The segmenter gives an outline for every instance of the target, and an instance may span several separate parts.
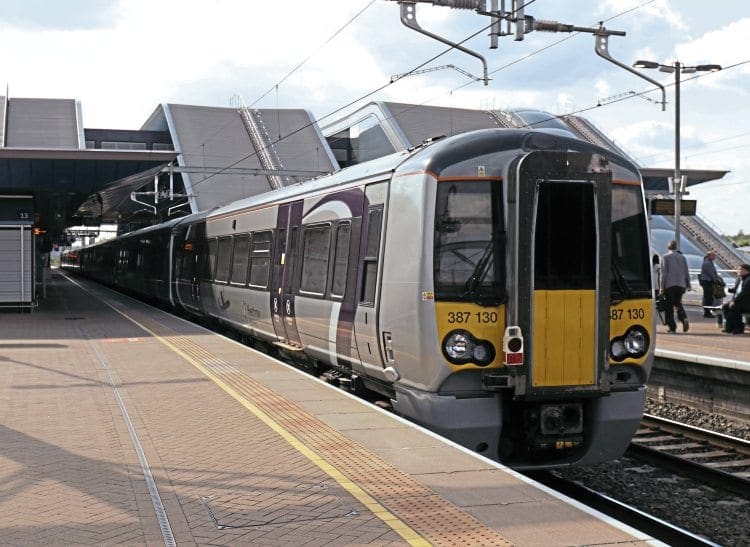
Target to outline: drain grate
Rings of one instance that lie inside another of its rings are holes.
[[[216,528],[220,530],[257,527],[357,517],[358,511],[344,503],[336,490],[325,483],[303,485],[292,483],[286,485],[282,484],[273,487],[240,494],[234,494],[202,496],[201,500]]]

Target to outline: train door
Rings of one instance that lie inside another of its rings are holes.
[[[576,390],[598,390],[601,374],[607,362],[606,356],[608,294],[609,280],[602,281],[600,272],[609,259],[608,243],[610,239],[610,175],[575,170],[576,161],[564,154],[539,152],[530,154],[521,163],[518,182],[517,295],[513,306],[517,323],[527,335],[525,339],[525,359],[530,366],[528,388],[534,390],[549,388],[562,389],[575,386]]]
[[[361,252],[358,258],[357,304],[354,327],[356,344],[364,371],[369,368],[370,374],[384,369],[383,346],[390,343],[389,334],[384,332],[385,339],[381,340],[378,327],[379,303],[378,283],[381,260],[380,253],[385,215],[385,210],[388,188],[387,181],[368,185],[365,190],[365,208],[363,213],[360,248]]]
[[[302,346],[296,323],[294,300],[297,280],[296,271],[299,234],[303,208],[302,200],[288,204],[279,205],[273,259],[273,269],[270,302],[275,332],[279,341],[296,349]]]
[[[200,248],[203,242],[203,238],[197,239],[198,225],[193,224],[186,228],[180,227],[179,231],[173,234],[174,262],[175,293],[180,305],[191,312],[201,312],[200,282],[201,272],[201,259]]]

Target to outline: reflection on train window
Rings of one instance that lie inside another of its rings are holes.
[[[651,288],[650,279],[650,257],[647,242],[641,235],[646,232],[646,216],[639,186],[619,184],[614,184],[612,188],[612,242],[611,246],[613,269],[620,278],[612,278],[612,295],[619,298],[634,297],[649,297]]]
[[[176,277],[181,280],[192,281],[196,274],[196,263],[199,255],[194,249],[188,250],[181,246],[179,252],[176,262]]]
[[[215,269],[218,244],[217,239],[210,239],[207,243],[207,253],[204,257],[203,264],[203,272],[202,279],[205,281],[213,281]]]
[[[348,222],[339,225],[336,234],[336,239],[332,281],[331,292],[331,296],[343,297],[345,292],[348,261],[351,226]]]
[[[216,262],[216,266],[215,281],[220,282],[224,282],[228,281],[232,246],[232,238],[230,237],[219,238],[218,246],[218,250]]]
[[[306,227],[304,233],[303,242],[302,270],[300,288],[302,292],[321,295],[325,292],[327,278],[330,238],[330,225],[322,225]]]
[[[241,235],[234,238],[234,245],[232,262],[231,283],[244,285],[247,279],[248,261],[248,255],[250,244],[250,235]]]
[[[538,184],[538,197],[536,214],[534,265],[534,289],[594,289],[596,285],[596,268],[597,246],[594,191],[594,183],[584,182],[551,182],[545,181]]]
[[[363,269],[362,292],[360,300],[361,304],[370,306],[374,306],[375,302],[377,277],[378,273],[378,257],[383,217],[383,204],[370,207],[368,216],[367,233],[365,255],[363,261]]]
[[[485,181],[445,182],[438,185],[435,221],[434,283],[436,300],[473,301],[483,304],[498,304],[504,297],[504,253],[505,244],[499,181]]]
[[[249,285],[255,287],[266,288],[268,284],[271,244],[271,231],[254,233],[252,241],[252,250],[250,258],[250,276]]]

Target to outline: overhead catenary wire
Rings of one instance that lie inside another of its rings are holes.
[[[312,53],[299,63],[280,80],[259,97],[253,101],[249,107],[251,107],[264,98],[270,93],[275,90],[277,94],[277,111],[278,109],[278,90],[279,86],[329,43],[368,9],[374,4],[376,0],[370,0],[366,5],[335,32],[320,46]],[[234,120],[230,120],[205,139],[192,150],[182,152],[182,155],[186,157],[192,154],[193,151],[197,150],[199,146],[205,146],[206,143],[222,132],[234,122]]]
[[[317,119],[294,130],[270,144],[274,145],[294,135],[315,124],[343,111],[357,103],[366,99],[397,82],[388,82],[332,111]],[[529,54],[525,55],[490,72],[490,74],[495,74],[514,65],[562,43],[581,33],[576,32]],[[653,92],[658,88],[654,87],[613,101],[604,105],[595,105],[557,116],[551,116],[550,120],[565,115],[574,115],[617,103],[623,100],[627,100]],[[450,47],[408,71],[404,75],[405,76],[420,69],[440,57],[456,48]],[[657,0],[649,0],[606,19],[603,22],[607,22],[644,7]],[[487,25],[458,43],[460,45],[489,29],[492,25]],[[230,168],[247,159],[257,156],[257,152],[253,152],[226,166]],[[196,184],[196,186],[205,182],[214,176],[221,174],[221,171],[217,171]],[[471,81],[453,89],[449,93],[456,91],[476,82]],[[725,68],[724,70],[730,69],[750,61],[746,61]],[[530,128],[541,123],[546,120],[529,123]],[[685,81],[698,77],[706,76],[708,74],[699,74],[687,79]],[[436,97],[420,104],[426,104],[439,98]],[[524,7],[536,1],[530,0]]]
[[[364,100],[390,86],[395,84],[406,76],[422,68],[433,61],[453,50],[455,46],[450,47],[427,60],[402,75],[402,77],[394,81],[390,81],[379,87],[355,99],[327,114],[309,123],[305,124],[266,146],[272,146],[338,113]],[[460,45],[482,33],[489,29],[492,25],[490,24],[473,33],[455,45]],[[258,155],[259,151],[254,151],[225,167],[225,169],[233,167],[239,163]],[[193,184],[194,188],[204,183],[213,177],[222,173],[222,169],[205,177],[204,179]],[[531,3],[537,0],[530,0]]]
[[[391,81],[359,97],[319,118],[292,131],[266,146],[272,146],[308,128],[317,123],[343,111],[357,103],[362,101],[372,96],[407,76],[421,69],[433,61],[454,50],[457,46],[461,45],[493,27],[493,22],[471,34],[459,42],[446,49],[403,74],[398,80]],[[258,155],[260,151],[254,151],[226,166],[226,169],[233,167],[239,163]],[[193,184],[194,188],[206,182],[215,176],[222,174],[222,170],[218,170],[199,181]],[[537,0],[530,0],[517,9],[524,9],[535,2]],[[360,15],[364,10],[370,7],[372,1],[351,20],[344,28]],[[656,0],[650,0],[642,5],[645,5]],[[274,88],[272,87],[264,96]]]
[[[275,89],[278,90],[278,87],[315,55],[351,24],[361,15],[374,4],[376,0],[370,0],[363,8],[340,28],[335,32],[321,45],[312,53],[299,63],[280,80],[275,85],[270,87],[266,92],[252,102],[249,107],[253,106]]]

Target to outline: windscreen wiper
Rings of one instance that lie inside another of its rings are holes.
[[[618,291],[621,297],[620,299],[612,299],[612,303],[618,303],[624,299],[629,298],[632,294],[632,290],[617,264],[617,263],[614,259],[611,264],[612,268],[612,276]]]
[[[469,297],[475,302],[480,305],[490,305],[496,303],[499,299],[494,296],[484,296],[481,290],[482,282],[487,275],[493,262],[496,237],[493,235],[484,250],[471,275],[465,283],[465,289],[464,298]]]

